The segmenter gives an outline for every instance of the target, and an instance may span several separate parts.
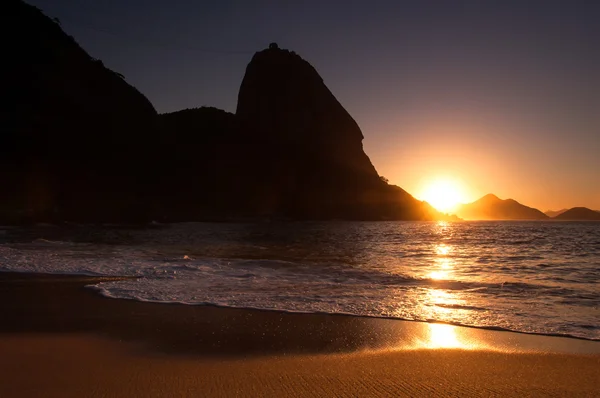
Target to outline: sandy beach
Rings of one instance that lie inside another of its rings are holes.
[[[214,397],[249,396],[263,397],[444,396],[600,396],[600,343],[568,338],[540,336],[415,322],[320,314],[293,314],[280,312],[150,303],[106,298],[83,286],[98,282],[99,278],[33,275],[0,273],[0,309],[3,315],[0,325],[0,397],[110,397],[133,396]]]

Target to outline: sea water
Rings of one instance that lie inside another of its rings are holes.
[[[210,305],[312,313],[341,313],[362,316],[445,322],[463,325],[600,340],[600,222],[303,222],[291,223],[263,222],[248,224],[212,223],[185,223],[137,228],[76,226],[40,226],[24,228],[0,228],[0,270],[39,273],[135,276],[127,280],[99,283],[91,287],[107,297],[154,302],[174,302],[191,305]]]

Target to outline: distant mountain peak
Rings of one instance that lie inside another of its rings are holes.
[[[579,220],[600,221],[600,213],[585,207],[574,207],[554,217],[553,219],[558,220]]]
[[[497,201],[501,201],[501,199],[497,196],[495,194],[489,193],[477,200],[478,202],[480,201],[484,202]]]
[[[557,210],[548,210],[544,212],[546,215],[552,218],[553,218],[565,212],[570,209],[564,208],[563,209]]]
[[[513,199],[502,200],[497,196],[490,193],[472,203],[462,205],[457,211],[458,216],[465,219],[480,220],[540,220],[547,219],[548,216],[536,209],[524,205]]]

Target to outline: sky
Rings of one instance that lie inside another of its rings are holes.
[[[362,128],[365,151],[380,174],[419,198],[434,180],[447,179],[462,187],[463,201],[471,201],[490,192],[544,210],[583,206],[600,210],[600,16],[600,2],[593,0],[535,1],[323,0],[222,0],[216,1],[160,0],[28,0],[50,16],[59,18],[62,26],[92,56],[102,60],[106,66],[124,75],[127,81],[144,93],[160,113],[202,106],[214,106],[235,113],[239,87],[252,54],[277,41],[280,47],[295,51],[315,67],[331,91]]]

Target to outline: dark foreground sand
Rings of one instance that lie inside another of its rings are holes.
[[[7,274],[0,274],[0,397],[171,397],[254,396],[258,397],[469,396],[600,396],[600,343],[574,339],[528,335],[422,323],[343,316],[296,314],[196,306],[154,304],[103,298],[83,285],[97,282],[92,278]]]

